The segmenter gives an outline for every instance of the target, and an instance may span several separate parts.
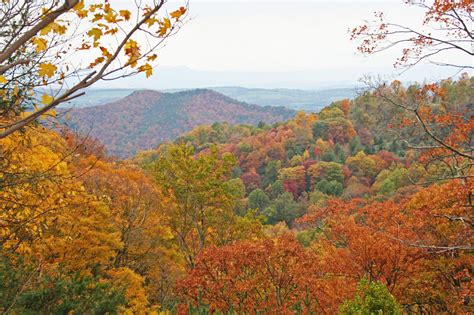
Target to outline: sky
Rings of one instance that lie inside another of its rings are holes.
[[[364,75],[382,75],[389,78],[399,78],[406,81],[435,80],[452,74],[444,69],[422,66],[400,75],[392,66],[399,52],[394,50],[367,57],[356,53],[356,43],[349,40],[348,29],[355,26],[372,17],[374,11],[383,11],[390,20],[412,25],[420,22],[423,14],[419,9],[406,7],[403,0],[370,1],[358,0],[354,1],[344,0],[324,1],[320,0],[290,1],[261,0],[254,1],[218,0],[211,1],[189,0],[190,19],[176,35],[168,40],[165,47],[159,51],[159,67],[156,75],[145,83],[135,80],[123,80],[119,82],[110,82],[100,87],[121,87],[176,88],[237,85],[251,87],[260,87],[317,88],[323,86],[342,85],[353,85]],[[109,0],[124,7],[132,5],[130,0]],[[184,1],[169,1],[168,6],[169,10],[182,5]]]

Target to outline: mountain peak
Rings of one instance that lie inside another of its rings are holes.
[[[142,90],[138,90],[134,91],[129,95],[125,98],[158,98],[160,97],[162,93],[158,91],[149,89],[146,89]]]
[[[88,131],[93,136],[103,142],[110,154],[122,157],[130,157],[140,150],[145,150],[153,148],[163,141],[172,140],[200,125],[218,122],[227,122],[233,124],[251,124],[255,125],[262,121],[269,124],[290,119],[296,113],[292,110],[280,107],[262,107],[241,102],[209,89],[196,89],[170,93],[151,90],[138,90],[117,101],[102,105],[74,109],[71,113],[70,125],[80,131]]]

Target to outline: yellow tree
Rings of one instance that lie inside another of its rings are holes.
[[[18,256],[26,265],[33,265],[36,271],[21,284],[22,290],[29,290],[39,277],[76,273],[82,276],[94,276],[103,275],[110,268],[115,254],[122,246],[119,236],[110,222],[110,211],[106,204],[86,191],[83,185],[74,175],[70,167],[70,155],[64,140],[52,131],[43,130],[39,132],[28,129],[25,134],[16,133],[0,141],[1,168],[0,177],[0,257],[15,260]]]
[[[188,268],[194,268],[196,256],[209,244],[223,244],[239,238],[257,237],[259,233],[260,225],[250,218],[239,218],[234,214],[233,209],[238,199],[242,197],[241,192],[230,179],[232,169],[235,164],[235,158],[227,152],[220,157],[217,150],[214,146],[207,152],[203,152],[195,156],[193,147],[185,145],[173,145],[164,149],[161,155],[154,165],[153,173],[164,194],[172,201],[172,205],[168,206],[166,210],[166,223],[172,231],[175,240]]]
[[[178,276],[184,263],[178,256],[172,241],[173,236],[164,223],[165,215],[164,209],[170,206],[168,199],[163,196],[151,177],[146,175],[138,168],[124,162],[110,163],[103,161],[94,161],[95,157],[91,156],[87,159],[83,159],[80,163],[79,172],[86,170],[93,163],[94,167],[84,175],[84,185],[89,192],[100,197],[102,201],[109,206],[111,214],[111,222],[119,234],[123,246],[116,251],[113,264],[120,272],[114,271],[114,274],[126,275],[127,268],[140,275],[147,284],[139,283],[139,287],[146,290],[146,297],[142,297],[142,301],[162,305],[166,304],[171,295],[174,281]],[[128,278],[133,279],[132,273],[128,272]]]

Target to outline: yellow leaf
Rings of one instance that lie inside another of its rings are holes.
[[[151,76],[153,71],[153,69],[151,65],[147,63],[147,64],[140,66],[139,69],[140,72],[145,72],[147,78]]]
[[[39,71],[39,75],[43,77],[48,76],[46,77],[50,78],[53,76],[57,69],[57,67],[52,64],[48,63],[43,63],[39,65],[40,70]]]
[[[47,46],[47,41],[45,39],[36,37],[32,39],[33,42],[36,46],[36,51],[39,52],[46,50]]]
[[[107,49],[107,48],[100,46],[102,47],[99,47],[102,52],[102,55],[106,57],[108,58],[106,59],[110,59],[112,56],[112,55]]]
[[[52,27],[54,33],[62,35],[63,33],[64,35],[66,31],[66,27],[58,24],[56,23],[51,23],[53,24]]]
[[[84,9],[84,0],[82,0],[78,2],[73,8],[75,10],[80,10]]]
[[[185,9],[187,8],[181,7],[179,9],[171,13],[170,16],[176,19],[177,20],[183,15],[185,14],[187,10]]]
[[[63,35],[66,31],[66,27],[58,24],[59,23],[53,22],[52,22],[40,31],[40,35],[44,36],[45,35],[49,34],[52,31],[57,34]]]
[[[92,68],[105,61],[105,58],[103,57],[97,57],[89,66],[89,68]]]
[[[79,18],[83,18],[87,17],[88,13],[89,12],[85,9],[83,8],[85,7],[84,0],[82,0],[77,4],[73,8]]]
[[[93,28],[87,32],[87,35],[94,38],[94,42],[95,41],[99,40],[102,35],[103,34],[101,29],[97,28]]]
[[[171,27],[171,23],[170,19],[164,17],[163,22],[160,23],[161,25],[159,32],[160,36],[162,36],[166,35],[166,34]]]
[[[147,61],[154,61],[157,57],[157,55],[156,54],[152,54],[154,55],[147,56]]]
[[[122,16],[127,22],[130,19],[131,15],[130,11],[126,10],[120,10],[119,12],[120,16]]]
[[[6,84],[8,82],[4,76],[2,75],[0,75],[0,84]]]
[[[112,35],[116,34],[118,32],[118,28],[112,28],[108,30],[103,34],[106,35],[110,35],[108,34]]]
[[[43,94],[42,97],[42,102],[43,104],[48,105],[52,103],[54,99],[53,97],[47,94]]]
[[[152,27],[154,24],[159,22],[159,20],[153,17],[152,17],[148,19],[144,22],[149,26],[147,27]]]
[[[125,45],[124,48],[125,53],[129,58],[128,63],[126,63],[132,67],[132,68],[136,66],[137,65],[137,61],[140,57],[140,49],[136,41],[129,39]]]

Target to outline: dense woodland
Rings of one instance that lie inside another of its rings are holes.
[[[105,144],[108,154],[122,158],[128,158],[134,155],[139,151],[154,148],[161,142],[171,140],[201,124],[211,124],[215,122],[228,122],[234,124],[257,124],[260,120],[270,124],[279,121],[284,121],[294,116],[295,111],[283,107],[257,106],[237,101],[211,90],[201,89],[171,93],[166,93],[149,90],[137,91],[122,99],[108,104],[84,108],[62,109],[62,118],[69,128],[79,133],[86,134],[98,139]],[[130,106],[133,106],[133,113],[130,113]]]
[[[84,307],[97,312],[124,310],[139,313],[149,309],[252,312],[329,312],[360,307],[373,299],[392,310],[462,313],[471,308],[472,256],[464,250],[472,240],[471,173],[469,161],[438,149],[415,150],[410,147],[425,142],[423,131],[413,127],[409,115],[378,97],[376,92],[367,92],[354,99],[333,103],[318,114],[298,113],[294,119],[270,126],[262,123],[258,126],[219,124],[198,127],[175,141],[137,155],[132,161],[109,160],[98,142],[65,131],[61,134],[40,127],[2,140],[2,249],[2,309],[22,313],[26,311],[52,313]],[[434,111],[428,117],[439,124],[438,134],[462,149],[470,139],[472,124],[449,120],[457,113],[471,113],[474,100],[474,79],[466,76],[457,81],[445,81],[436,86],[403,88],[396,83],[384,88],[388,94],[411,98],[427,89],[436,90],[436,95],[426,94]]]
[[[55,108],[95,82],[121,71],[151,75],[155,54],[130,38],[144,29],[162,42],[186,18],[186,7],[161,15],[162,4],[137,9],[143,19],[127,30],[131,12],[114,10],[109,3],[86,6],[82,1],[72,0],[44,9],[45,3],[26,1],[23,8],[8,1],[2,2],[3,15],[0,19],[10,30],[0,50],[0,312],[7,314],[415,314],[471,314],[474,306],[473,285],[473,148],[474,78],[465,73],[453,79],[407,86],[398,81],[369,83],[367,90],[355,98],[332,103],[318,113],[299,112],[290,120],[272,124],[251,125],[216,123],[199,126],[176,139],[122,161],[107,155],[103,145],[93,137],[56,126]],[[472,13],[472,1],[435,1],[428,9],[425,23],[435,20],[458,30],[454,39],[413,40],[416,58],[422,58],[424,48],[441,49],[450,43],[461,49],[469,30],[459,22]],[[61,53],[47,47],[63,44],[67,26],[57,17],[68,13],[95,26],[79,49],[99,53],[83,73],[56,63]],[[370,54],[378,41],[393,33],[384,31],[393,25],[383,23],[373,34],[367,26],[353,29],[353,36],[370,37],[359,48]],[[55,95],[34,96],[34,88],[46,86],[70,76],[79,80]],[[101,46],[103,37],[116,35],[119,27],[126,33],[113,51]],[[406,50],[399,62],[409,62],[413,51]],[[39,15],[21,15],[25,7]],[[25,30],[17,25],[34,25]]]

